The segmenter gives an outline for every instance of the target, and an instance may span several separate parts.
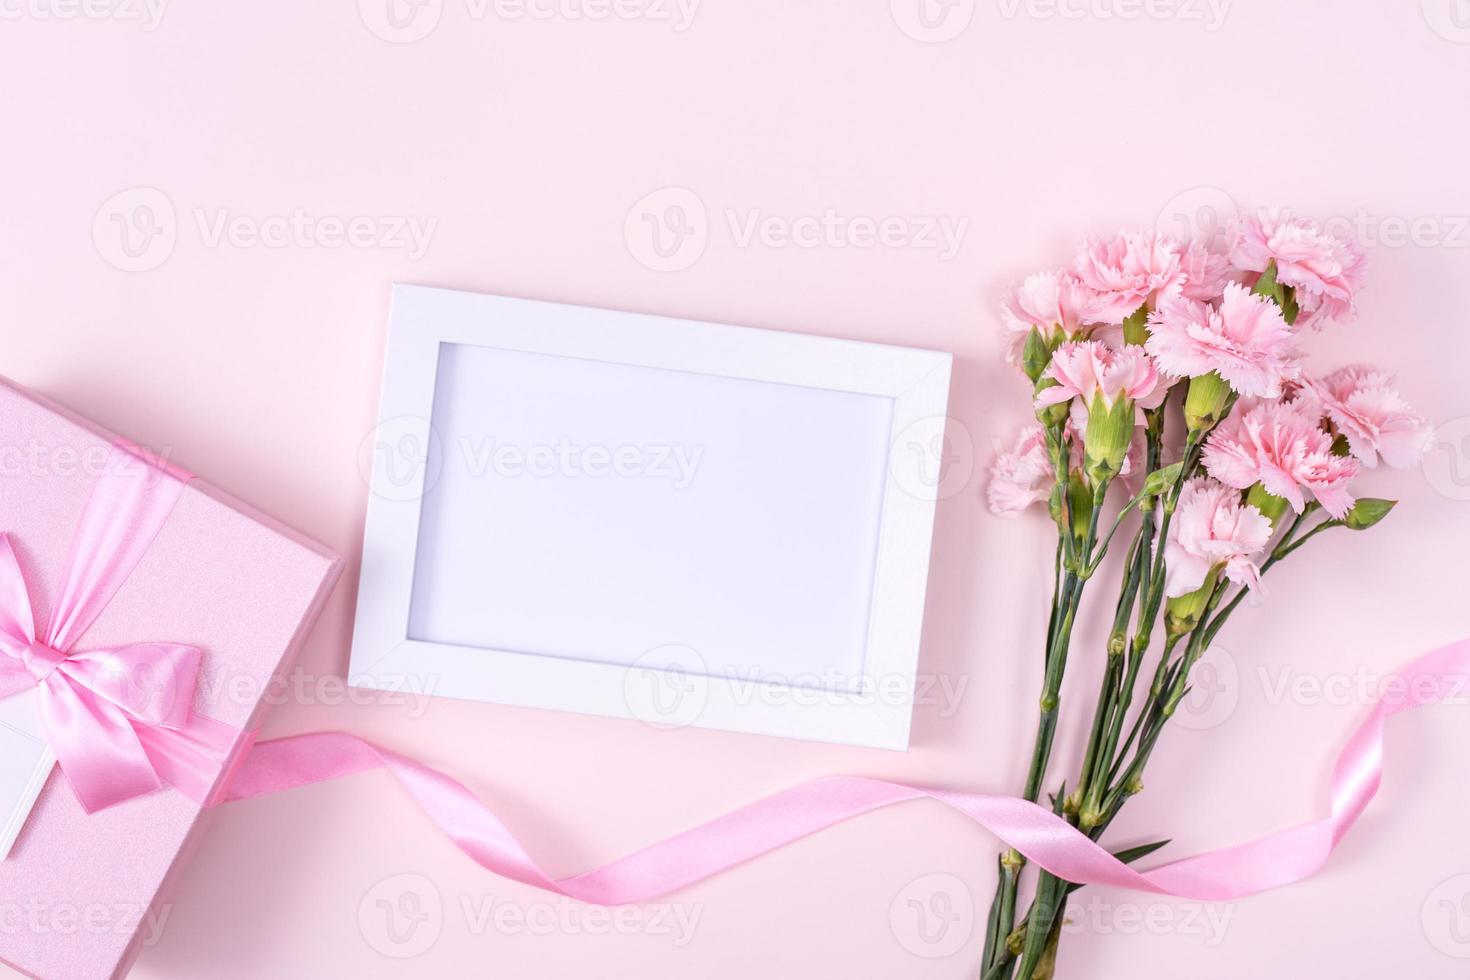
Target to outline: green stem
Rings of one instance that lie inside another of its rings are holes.
[[[1057,642],[1075,614],[1080,595],[1080,584],[1074,573],[1071,503],[1067,488],[1070,477],[1070,450],[1066,442],[1065,427],[1059,424],[1050,430],[1049,435],[1055,481],[1062,495],[1062,518],[1054,560],[1054,584],[1044,652],[1043,691],[1051,688],[1053,674],[1061,675],[1056,663]],[[1010,849],[1000,859],[1000,874],[991,919],[995,936],[987,938],[985,965],[994,965],[1005,952],[1005,940],[1013,929],[1018,886],[1025,861],[1020,852]],[[1043,692],[1043,718],[1039,724],[1026,784],[1025,797],[1033,802],[1039,797],[1055,726],[1054,714],[1050,728],[1045,721],[1046,696]]]
[[[1008,941],[1010,937],[999,937],[994,963],[982,975],[982,980],[998,980],[1009,975],[1010,969],[1014,963],[1016,954],[1012,952]],[[1113,852],[1115,857],[1124,864],[1131,864],[1148,856],[1167,846],[1170,841],[1164,840]],[[1016,928],[1012,935],[1023,934],[1029,924],[1029,914]],[[1084,886],[1072,883],[1067,883],[1065,894],[1068,896]]]
[[[1079,825],[1086,831],[1095,821],[1099,801],[1138,670],[1139,660],[1125,638],[1143,576],[1142,563],[1147,560],[1142,550],[1145,529],[1141,528],[1128,555],[1127,570],[1109,639],[1107,669],[1099,693],[1099,700],[1082,767],[1079,785]]]
[[[1186,652],[1172,669],[1168,668],[1169,658],[1167,649],[1159,670],[1166,687],[1151,696],[1140,717],[1144,734],[1131,762],[1116,780],[1103,805],[1107,820],[1111,820],[1126,801],[1130,784],[1140,779],[1159,737],[1187,690],[1190,670],[1208,648],[1218,632],[1247,595],[1247,589],[1240,587],[1228,604],[1218,607],[1228,583],[1222,581],[1196,626],[1190,633]],[[1314,508],[1309,508],[1289,525],[1281,540],[1260,567],[1262,576],[1331,522],[1324,522],[1298,539],[1294,538],[1306,516]]]

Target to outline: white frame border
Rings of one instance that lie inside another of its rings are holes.
[[[864,671],[868,689],[858,693],[813,692],[714,676],[701,680],[703,704],[695,719],[679,722],[700,727],[900,750],[907,749],[938,484],[920,469],[939,465],[952,361],[949,353],[416,286],[394,286],[379,423],[363,446],[374,454],[350,667],[352,686],[399,691],[408,689],[452,697],[649,721],[630,703],[624,689],[630,671],[649,668],[412,640],[407,635],[426,466],[407,482],[385,483],[385,447],[406,436],[429,445],[440,344],[464,344],[892,397],[893,413]],[[893,451],[902,439],[909,450],[918,438],[931,447],[925,452]]]

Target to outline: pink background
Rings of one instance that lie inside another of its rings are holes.
[[[804,778],[846,771],[1003,792],[1019,787],[1033,722],[1047,529],[1040,517],[1005,523],[984,512],[979,467],[1025,415],[1024,394],[999,363],[995,299],[1012,279],[1065,259],[1074,236],[1216,207],[1278,203],[1354,222],[1374,238],[1361,322],[1316,339],[1323,367],[1361,356],[1388,362],[1442,436],[1423,472],[1373,473],[1370,489],[1405,502],[1379,534],[1327,537],[1222,635],[1215,698],[1166,741],[1116,840],[1172,834],[1178,856],[1303,820],[1325,807],[1323,767],[1364,706],[1355,681],[1468,631],[1462,577],[1470,540],[1470,445],[1467,139],[1458,119],[1470,79],[1470,30],[1458,28],[1450,1],[1230,3],[1221,23],[1198,1],[960,0],[926,31],[916,4],[704,0],[681,31],[677,6],[619,3],[634,19],[585,17],[601,9],[431,0],[395,34],[381,1],[168,5],[151,31],[122,0],[28,0],[0,8],[5,147],[0,157],[0,370],[145,443],[349,556],[348,573],[302,660],[303,688],[274,712],[268,734],[341,726],[448,768],[492,801],[553,870],[571,874]],[[953,350],[956,460],[940,508],[921,671],[967,685],[957,705],[921,705],[909,754],[854,750],[525,710],[342,691],[365,492],[356,457],[373,424],[389,282],[426,283]],[[673,909],[608,923],[482,873],[429,828],[381,774],[221,810],[135,972],[140,977],[972,976],[991,888],[994,842],[939,806],[912,804],[844,826],[678,896]],[[1383,796],[1318,879],[1222,909],[1093,890],[1078,895],[1063,975],[1097,977],[1464,976],[1470,954],[1470,866],[1463,757],[1470,719],[1462,702],[1394,722]],[[910,245],[801,247],[739,236],[752,211],[784,221],[831,210],[842,217],[969,220],[957,254]],[[253,221],[298,210],[315,218],[369,218],[367,238],[397,215],[438,222],[422,257],[383,243],[213,241],[219,214]],[[708,213],[671,271],[661,272],[641,218],[690,195],[644,196],[669,187],[689,190]],[[1079,640],[1067,693],[1073,721],[1086,711],[1099,644]],[[114,217],[171,230],[128,257]]]

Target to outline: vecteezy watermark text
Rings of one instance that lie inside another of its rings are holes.
[[[0,21],[19,21],[23,20],[68,22],[81,21],[107,21],[137,25],[145,32],[153,32],[160,26],[170,0],[0,0]]]
[[[358,216],[317,215],[298,207],[281,214],[254,215],[233,213],[225,208],[195,208],[192,215],[204,247],[216,248],[226,245],[236,248],[264,247],[268,248],[375,249],[404,252],[410,261],[417,261],[427,253],[438,223],[436,216],[425,219],[409,215]]]
[[[1011,21],[1020,16],[1041,20],[1092,20],[1107,21],[1168,20],[1202,24],[1207,32],[1216,32],[1223,26],[1233,0],[996,0],[1003,18]]]
[[[153,908],[126,902],[113,903],[95,902],[86,903],[50,902],[34,898],[0,902],[0,935],[65,936],[81,935],[100,936],[131,936],[141,931],[141,944],[152,947],[159,941],[172,910],[171,904],[163,904]]]
[[[775,214],[758,207],[726,207],[722,213],[730,244],[736,248],[918,251],[935,254],[940,261],[950,261],[960,252],[970,225],[970,217],[932,214],[889,214],[881,216],[843,212],[835,208],[796,214]],[[690,268],[703,256],[716,228],[702,197],[686,187],[664,187],[643,196],[629,209],[624,220],[625,243],[631,255],[645,267],[658,272],[676,272]]]
[[[912,249],[922,251],[937,251],[940,261],[949,261],[958,253],[969,225],[969,218],[932,215],[873,217],[861,215],[844,215],[829,207],[820,213],[791,216],[768,214],[757,208],[744,210],[729,208],[724,212],[732,238],[737,248],[749,248],[755,243],[767,248],[832,249]]]
[[[683,33],[691,27],[702,0],[463,0],[463,16],[475,24],[493,17],[500,22],[595,22],[620,21],[670,25],[674,33]],[[446,0],[358,0],[359,15],[366,28],[381,40],[396,44],[407,44],[422,40],[435,32],[443,16]]]
[[[553,444],[524,445],[464,437],[460,441],[467,472],[474,477],[491,473],[504,478],[545,478],[558,477],[602,479],[608,477],[665,480],[676,490],[687,489],[693,482],[703,455],[703,447],[666,444],[582,445],[564,437]]]
[[[158,188],[139,186],[119,191],[101,204],[93,217],[92,238],[98,253],[109,265],[126,272],[143,272],[158,268],[172,256],[183,230],[191,226],[204,249],[378,250],[404,253],[409,261],[417,261],[427,254],[438,226],[438,218],[403,214],[335,214],[294,207],[275,212],[243,213],[224,207],[193,207],[189,213],[193,222],[182,222],[171,198]]]
[[[675,950],[687,947],[692,941],[704,913],[701,903],[650,903],[612,907],[593,905],[563,897],[526,903],[482,895],[462,894],[448,903],[435,882],[420,873],[399,873],[380,880],[365,892],[358,903],[358,930],[371,948],[387,958],[406,959],[422,955],[435,945],[451,920],[473,937],[494,933],[509,936],[648,936],[666,940]]]

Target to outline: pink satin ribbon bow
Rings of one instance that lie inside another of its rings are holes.
[[[121,445],[115,448],[87,504],[71,542],[55,604],[44,630],[36,632],[31,594],[8,535],[0,534],[0,699],[37,687],[43,731],[83,809],[90,813],[155,790],[168,783],[205,805],[240,735],[239,730],[192,711],[201,658],[199,648],[176,643],[148,642],[78,651],[72,649],[99,616],[147,550],[181,494],[186,476]]]

